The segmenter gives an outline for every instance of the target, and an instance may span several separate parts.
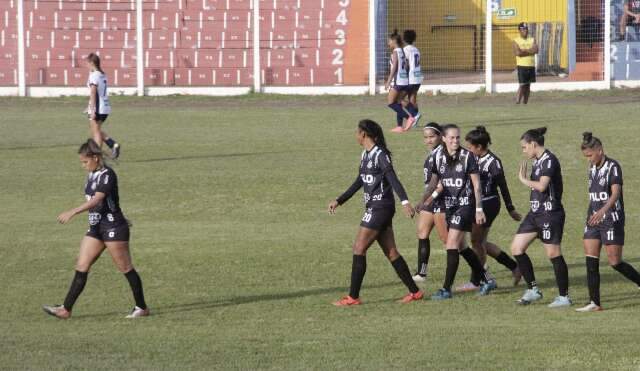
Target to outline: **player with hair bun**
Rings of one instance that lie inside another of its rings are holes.
[[[552,262],[559,294],[548,306],[552,308],[568,307],[572,304],[568,294],[569,283],[568,268],[561,250],[561,244],[565,220],[565,213],[562,202],[563,184],[561,166],[556,156],[544,147],[547,128],[543,127],[526,131],[521,137],[520,143],[526,158],[520,165],[518,177],[522,184],[531,189],[530,198],[530,211],[520,225],[511,245],[511,251],[527,284],[527,290],[518,302],[523,306],[539,300],[543,297],[536,282],[532,263],[526,252],[531,243],[537,238],[541,239],[547,256]],[[528,173],[528,163],[530,159],[534,159],[530,175]]]
[[[477,156],[482,186],[482,205],[486,218],[485,224],[473,224],[471,238],[472,247],[478,256],[483,265],[486,263],[486,256],[489,255],[512,272],[514,287],[520,281],[521,275],[516,262],[496,245],[486,240],[493,223],[500,211],[501,206],[499,189],[506,208],[513,220],[520,221],[522,218],[513,205],[504,173],[502,162],[489,148],[491,144],[491,137],[484,126],[478,126],[466,135],[465,140],[467,144],[467,148]],[[456,291],[471,291],[479,288],[481,283],[481,277],[472,275],[470,282],[456,288]]]
[[[403,32],[403,40],[405,45],[403,50],[408,63],[409,71],[408,70],[409,88],[407,94],[406,110],[414,117],[412,125],[405,125],[404,130],[408,130],[417,125],[422,115],[420,114],[417,102],[417,97],[423,78],[421,67],[421,57],[419,49],[414,44],[417,36],[415,30],[410,29]]]
[[[120,155],[120,145],[112,138],[102,130],[102,126],[111,112],[111,107],[107,90],[107,78],[100,65],[100,59],[98,55],[94,53],[90,53],[86,59],[87,66],[90,72],[87,84],[90,90],[89,103],[86,111],[90,121],[90,125],[91,135],[94,141],[101,147],[103,142],[112,150],[111,157],[116,160]]]
[[[127,318],[134,318],[148,316],[149,312],[144,298],[142,282],[132,263],[129,246],[130,233],[128,221],[124,216],[119,204],[118,179],[115,172],[105,164],[100,146],[93,139],[89,139],[86,143],[82,144],[78,152],[82,166],[89,173],[85,185],[85,195],[86,201],[81,205],[60,214],[57,219],[59,223],[66,224],[76,215],[87,212],[89,217],[89,229],[81,242],[79,254],[77,259],[75,275],[65,299],[63,305],[46,305],[42,307],[46,313],[61,319],[68,319],[71,315],[72,309],[77,299],[84,289],[90,268],[100,256],[104,250],[108,250],[119,271],[124,274],[130,285],[136,305]]]
[[[602,246],[606,249],[609,265],[625,277],[640,287],[640,275],[636,269],[622,259],[625,233],[625,217],[623,195],[623,178],[621,166],[617,161],[605,155],[603,144],[599,138],[593,136],[591,132],[584,132],[581,149],[584,156],[590,164],[588,175],[589,204],[583,241],[586,258],[587,280],[590,302],[583,307],[575,310],[579,312],[588,312],[601,311],[600,292],[599,258]]]

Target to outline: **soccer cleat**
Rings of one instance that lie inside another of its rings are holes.
[[[522,278],[522,274],[519,269],[520,268],[515,268],[512,272],[513,282],[513,286],[517,286],[521,280]]]
[[[111,158],[115,160],[116,158],[117,160],[120,155],[120,145],[117,143],[115,143],[113,148],[112,151]]]
[[[592,301],[591,302],[583,307],[579,308],[576,309],[576,312],[592,312],[603,311],[603,309],[601,306],[597,305]]]
[[[474,284],[470,282],[466,282],[466,283],[460,285],[455,288],[455,292],[458,293],[470,292],[478,290],[481,287],[474,285]]]
[[[441,288],[436,293],[431,296],[431,300],[438,301],[450,299],[452,298],[452,294],[451,291]]]
[[[536,287],[535,287],[531,289],[527,289],[524,294],[517,302],[518,304],[522,305],[526,305],[531,304],[531,303],[541,299],[543,296],[541,291]]]
[[[489,294],[489,293],[497,288],[497,283],[495,279],[491,279],[481,285],[478,295],[483,296],[485,296]]]
[[[424,291],[419,291],[415,293],[409,293],[400,300],[399,302],[404,304],[409,303],[413,301],[417,301],[423,299],[424,295]]]
[[[391,129],[391,132],[398,133],[403,133],[404,131],[402,126],[396,126],[395,128]]]
[[[137,306],[135,306],[131,313],[126,316],[125,318],[132,318],[145,317],[150,315],[150,312],[148,308],[147,309],[143,309]]]
[[[413,127],[416,121],[414,117],[410,116],[406,119],[406,121],[403,125],[402,129],[404,130],[402,131],[407,131]]]
[[[70,318],[71,314],[71,312],[66,309],[63,305],[43,305],[43,310],[48,314],[56,317],[62,319],[66,319]]]
[[[412,277],[415,283],[421,283],[426,282],[427,278],[427,276],[426,275],[422,275],[417,273]]]
[[[566,296],[557,296],[554,300],[554,301],[547,306],[550,308],[556,308],[567,307],[572,305],[572,303],[568,295]]]
[[[414,116],[414,122],[412,126],[410,127],[412,128],[418,126],[418,124],[422,116],[421,112],[416,114],[418,115]]]
[[[342,306],[346,306],[361,305],[362,303],[360,299],[358,298],[355,299],[350,296],[346,296],[344,297],[338,301],[331,303],[335,306],[341,307]]]

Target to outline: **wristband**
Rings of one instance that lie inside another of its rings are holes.
[[[439,193],[436,191],[434,191],[431,195],[432,199],[434,199],[438,197]]]
[[[408,200],[404,200],[401,202],[402,206],[405,206],[409,204],[409,201]]]
[[[483,208],[481,206],[480,208],[476,208],[476,212],[483,212]]]

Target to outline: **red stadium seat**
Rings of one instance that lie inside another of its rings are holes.
[[[55,11],[60,10],[59,3],[58,1],[44,0],[28,0],[24,2],[24,11],[33,10],[37,10],[41,12],[49,12],[53,13]]]
[[[25,29],[30,29],[34,28],[43,29],[52,29],[54,26],[54,12],[47,12],[32,10],[28,12],[25,11]]]
[[[46,51],[49,53],[49,59],[47,67],[55,67],[68,68],[77,67],[74,65],[75,61],[74,55],[72,55],[72,49],[68,48],[58,48]],[[85,67],[82,65],[78,67]]]
[[[294,49],[273,49],[261,53],[261,65],[267,68],[276,67],[293,67],[293,57]]]
[[[251,8],[251,0],[228,0],[228,5],[229,3],[228,9],[233,10],[247,10]]]
[[[308,48],[318,48],[320,44],[319,45],[319,40],[322,36],[321,30],[314,31],[300,30],[295,32],[296,47],[305,49]]]
[[[241,68],[247,67],[250,63],[249,55],[246,50],[236,49],[226,49],[222,50],[221,57],[221,62],[220,66],[224,68]]]
[[[74,30],[79,29],[80,20],[82,12],[78,11],[70,10],[61,10],[54,12],[54,29],[59,30]]]
[[[309,30],[316,30],[322,28],[320,22],[321,9],[310,9],[302,8],[298,13],[297,25],[296,29]]]
[[[213,85],[213,70],[210,68],[192,68],[188,69],[180,68],[176,68],[175,71],[175,86],[209,86]]]
[[[66,80],[68,86],[86,86],[88,76],[88,72],[86,68],[66,68],[67,74],[67,82]]]
[[[53,37],[52,48],[69,48],[79,47],[80,32],[76,30],[54,30],[52,34]]]
[[[203,31],[198,30],[194,30],[182,29],[180,33],[180,39],[179,48],[197,48],[216,49],[221,47],[222,43],[222,33],[211,33]]]
[[[219,69],[215,69],[213,72],[213,78],[214,86],[237,86],[241,84],[242,80],[242,69],[226,68]]]
[[[182,23],[181,27],[185,27],[189,29],[197,29],[202,30],[206,26],[221,30],[224,29],[224,13],[219,11],[211,10],[207,11],[199,10],[188,10],[182,12]],[[215,26],[219,24],[219,28]]]
[[[161,48],[177,48],[179,41],[179,32],[176,30],[145,30],[143,33],[145,37],[144,47],[148,49]]]
[[[85,12],[81,12],[81,20],[80,25],[82,29],[107,30],[134,30],[136,26],[136,15],[135,11],[116,11],[106,12],[89,11]]]
[[[293,57],[294,62],[293,66],[297,67],[316,68],[318,61],[318,49],[295,49]]]
[[[52,47],[51,46],[53,30],[42,30],[34,29],[32,30],[26,30],[25,41],[26,39],[25,46],[28,48],[42,48],[44,49]]]
[[[143,0],[143,10],[157,10],[178,11],[184,9],[186,6],[184,0]]]
[[[79,32],[78,43],[78,47],[81,48],[98,49],[104,47],[101,44],[101,32],[93,30],[84,30],[81,32]],[[124,44],[120,44],[121,47]]]
[[[113,31],[106,31],[102,32],[101,47],[106,48],[116,48],[135,49],[136,45],[137,35],[135,30],[125,31],[111,30]]]
[[[222,10],[226,9],[227,0],[185,0],[186,10]]]
[[[224,61],[223,50],[219,49],[202,49],[194,51],[193,64],[194,67],[199,67],[216,68],[220,66],[221,61]]]
[[[251,15],[251,10],[229,10],[224,13],[223,18],[225,29],[230,30],[235,30],[239,31],[251,28],[251,21],[250,23]]]
[[[108,70],[105,70],[109,79],[109,83],[113,86],[123,87],[124,86],[136,86],[137,82],[136,72],[135,68],[120,68],[112,71]]]
[[[146,49],[144,57],[145,58],[144,63],[145,68],[163,68],[174,67],[174,59],[175,57],[174,52],[167,49]]]
[[[189,49],[177,49],[175,55],[175,62],[176,62],[175,66],[181,68],[191,68],[195,67],[196,61],[196,51]]]
[[[10,86],[17,85],[17,69],[15,68],[11,68],[4,67],[0,68],[0,86]],[[3,66],[7,66],[4,63]]]
[[[177,29],[180,25],[180,12],[152,11],[148,11],[144,17],[144,21],[143,22],[145,30],[152,29]]]
[[[222,48],[239,49],[247,49],[251,47],[251,32],[245,31],[227,30],[222,33]]]
[[[150,86],[173,86],[175,83],[175,76],[174,69],[169,68],[165,69],[154,68],[145,70],[144,84]]]
[[[311,79],[312,74],[311,69],[307,68],[292,68],[288,70],[288,85],[301,86],[310,85],[312,84]]]

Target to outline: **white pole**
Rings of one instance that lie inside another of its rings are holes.
[[[492,65],[492,15],[493,17],[492,8],[492,0],[486,0],[485,39],[485,91],[489,94],[493,92]]]
[[[369,95],[375,95],[376,93],[376,29],[376,14],[375,4],[376,0],[369,0]]]
[[[603,58],[604,68],[604,81],[608,90],[611,88],[611,0],[605,0],[604,9],[605,14],[604,21],[604,54]]]
[[[137,60],[136,66],[137,88],[137,96],[144,96],[144,67],[143,60],[144,62],[143,37],[143,31],[144,26],[143,21],[143,15],[142,0],[136,0],[136,36],[137,40],[136,45],[136,52]]]
[[[25,66],[25,55],[24,32],[24,8],[23,4],[24,0],[17,0],[17,21],[18,43],[18,96],[26,96]]]
[[[260,28],[259,9],[260,0],[253,0],[253,78],[254,92],[257,93],[261,92],[261,77],[260,54]]]

